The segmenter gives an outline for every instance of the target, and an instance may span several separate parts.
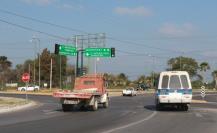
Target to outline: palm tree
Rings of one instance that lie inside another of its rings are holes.
[[[215,82],[215,88],[217,88],[217,70],[216,70],[212,72],[212,75]]]
[[[9,61],[8,61],[6,56],[0,56],[0,72],[2,72],[6,70],[10,67],[11,67],[11,64],[13,64]]]
[[[203,81],[204,82],[205,75],[204,77],[204,75],[206,71],[210,69],[210,67],[208,63],[206,62],[202,62],[200,65],[200,70],[203,74],[202,73]]]

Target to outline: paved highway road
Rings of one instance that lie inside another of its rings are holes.
[[[153,133],[215,133],[217,130],[217,104],[214,102],[217,101],[217,95],[211,95],[206,98],[207,100],[211,100],[211,102],[206,104],[193,104],[188,112],[177,111],[173,109],[169,109],[162,111],[155,111],[154,104],[154,98],[152,94],[146,94],[142,96],[130,97],[115,97],[111,98],[110,105],[109,109],[101,109],[95,112],[89,111],[77,111],[69,112],[65,113],[61,111],[61,107],[58,103],[58,100],[48,96],[29,96],[29,98],[38,102],[38,106],[28,109],[16,112],[5,114],[0,114],[0,132],[3,133],[140,133],[142,132]],[[5,95],[3,96],[25,97],[21,95]],[[1,97],[4,94],[0,94]]]

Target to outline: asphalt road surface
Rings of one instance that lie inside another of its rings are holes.
[[[101,108],[97,111],[82,111],[62,112],[61,107],[58,103],[58,100],[53,98],[49,96],[29,96],[29,98],[38,102],[39,104],[35,107],[15,112],[4,114],[0,114],[0,133],[141,133],[143,132],[150,133],[217,133],[217,95],[214,94],[208,95],[205,99],[210,102],[203,104],[192,104],[188,112],[179,111],[169,108],[163,111],[156,111],[154,104],[154,98],[153,94],[145,94],[145,95],[133,97],[112,97],[110,103],[110,107],[107,109]],[[24,95],[12,95],[0,94],[0,96],[25,97]],[[199,96],[195,99],[201,99]]]

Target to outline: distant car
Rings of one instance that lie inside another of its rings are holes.
[[[18,89],[16,90],[21,91],[39,91],[39,86],[29,86],[27,87],[18,87]]]
[[[149,85],[145,84],[138,84],[137,89],[138,90],[147,90],[151,87]]]
[[[122,95],[125,96],[136,96],[137,95],[137,91],[132,87],[125,89],[122,91]]]

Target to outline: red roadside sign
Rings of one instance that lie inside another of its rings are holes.
[[[22,81],[25,82],[29,82],[30,78],[30,74],[28,73],[24,73],[22,76]]]

